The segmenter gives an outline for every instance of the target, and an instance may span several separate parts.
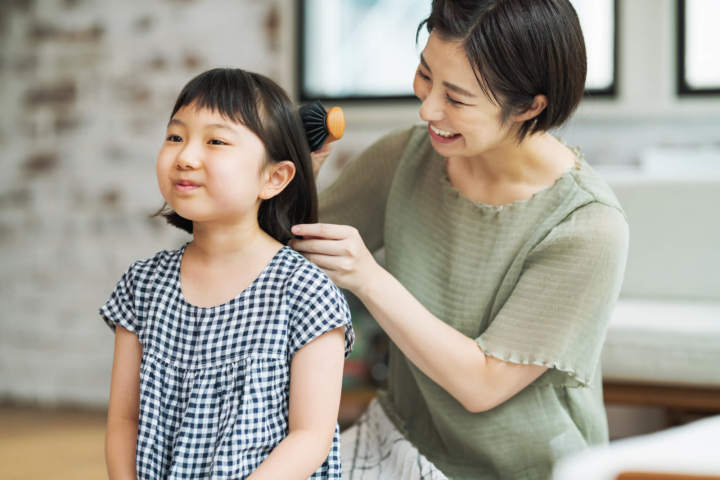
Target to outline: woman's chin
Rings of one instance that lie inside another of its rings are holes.
[[[439,153],[444,156],[462,156],[462,152],[464,151],[465,143],[463,138],[460,138],[455,141],[451,143],[441,142],[436,141],[433,138],[431,143],[434,149]]]

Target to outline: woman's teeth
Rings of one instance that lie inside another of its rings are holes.
[[[431,125],[430,126],[430,127],[434,133],[444,137],[452,137],[456,135],[458,134],[456,134],[442,130],[436,128]]]

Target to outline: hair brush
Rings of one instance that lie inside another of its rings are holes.
[[[305,131],[306,137],[312,153],[322,148],[325,144],[330,143],[341,138],[344,134],[345,124],[344,114],[339,107],[334,107],[327,112],[320,101],[316,101],[299,108],[299,112]]]

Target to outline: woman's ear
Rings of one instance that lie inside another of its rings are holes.
[[[533,102],[529,109],[513,119],[517,122],[522,122],[533,118],[540,114],[547,106],[548,100],[546,96],[542,94],[534,96]]]
[[[263,175],[263,184],[258,196],[261,200],[267,200],[279,194],[292,180],[296,172],[295,164],[291,161],[283,161],[278,163],[273,163],[267,167]]]

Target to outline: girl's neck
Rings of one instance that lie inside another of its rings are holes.
[[[283,246],[260,228],[256,221],[251,225],[221,226],[215,226],[197,222],[193,222],[193,239],[188,248],[192,250],[192,255],[201,262],[207,264],[221,264],[254,257],[269,249],[277,250]]]

